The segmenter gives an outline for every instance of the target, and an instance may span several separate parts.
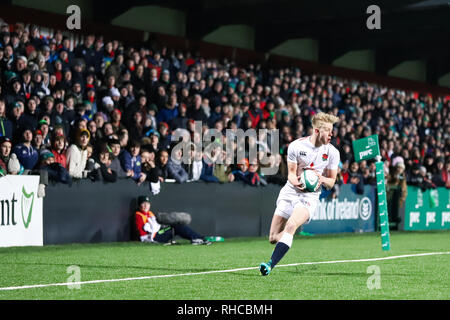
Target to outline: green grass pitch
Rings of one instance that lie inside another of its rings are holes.
[[[168,246],[145,244],[136,242],[122,243],[55,245],[40,247],[26,247],[0,248],[0,288],[72,282],[77,274],[67,268],[74,265],[79,268],[79,281],[127,279],[122,281],[81,284],[79,288],[70,288],[66,285],[16,289],[12,290],[0,290],[0,299],[139,299],[190,300],[205,299],[209,300],[286,299],[450,299],[450,254],[409,257],[389,260],[282,266],[295,263],[375,258],[433,252],[450,252],[450,231],[436,232],[391,232],[391,250],[387,252],[382,251],[379,233],[330,235],[316,235],[312,237],[296,236],[290,251],[268,277],[262,277],[258,270],[259,263],[269,260],[273,247],[265,238],[234,238],[208,246],[193,246],[181,240],[180,245]],[[368,289],[368,279],[375,274],[368,272],[368,266],[377,266],[379,271],[379,288]],[[251,268],[229,272],[204,273],[210,271],[236,269]],[[140,277],[183,274],[178,276],[135,279]]]

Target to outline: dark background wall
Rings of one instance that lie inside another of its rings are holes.
[[[134,216],[136,205],[136,198],[143,194],[151,196],[152,212],[162,212],[179,211],[188,212],[192,217],[191,227],[200,233],[206,235],[219,235],[225,237],[256,236],[268,235],[277,197],[281,187],[276,185],[270,185],[263,187],[252,187],[237,183],[227,184],[210,184],[202,182],[198,182],[181,185],[169,183],[162,184],[161,192],[157,195],[152,195],[147,184],[138,187],[134,182],[125,180],[112,184],[94,183],[87,180],[75,182],[71,187],[59,184],[47,186],[43,212],[44,244],[78,243],[128,241],[133,238],[134,228]]]

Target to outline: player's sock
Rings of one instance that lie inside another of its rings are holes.
[[[293,240],[293,235],[290,234],[286,232],[284,232],[284,233],[277,244],[272,254],[271,261],[270,259],[271,268],[274,268],[276,264],[280,261],[290,248],[292,244]]]

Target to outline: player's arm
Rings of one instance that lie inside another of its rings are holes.
[[[330,190],[334,185],[336,181],[337,173],[338,172],[337,170],[325,169],[323,175],[319,175],[319,183],[327,189]]]
[[[297,163],[288,161],[287,163],[288,169],[288,180],[293,186],[298,188],[302,191],[304,187],[301,186],[297,175],[297,168],[298,164]]]

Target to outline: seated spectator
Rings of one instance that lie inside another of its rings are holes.
[[[169,226],[160,224],[155,215],[150,209],[151,205],[149,197],[145,196],[139,196],[137,201],[138,207],[135,216],[135,220],[136,226],[141,242],[160,243],[174,243],[174,237],[179,236],[190,241],[192,245],[209,245],[212,243],[205,240],[205,237],[199,234],[185,224],[177,223]]]
[[[107,144],[101,146],[99,151],[94,155],[93,159],[95,160],[94,169],[89,173],[89,177],[94,181],[101,181],[108,182],[112,183],[117,181],[117,173],[110,168],[111,162],[110,158],[111,154],[108,149]]]
[[[122,116],[122,114],[120,110],[116,108],[111,113],[111,124],[113,128],[113,132],[116,133],[117,133],[121,130],[126,128],[125,127],[121,122]]]
[[[55,162],[55,158],[52,152],[45,150],[40,157],[40,162],[39,169],[47,171],[48,175],[48,180],[59,183],[67,184],[72,185],[72,179],[67,170],[59,163]]]
[[[202,152],[199,147],[198,149],[197,149],[194,144],[191,144],[189,156],[189,160],[185,163],[183,163],[183,166],[188,175],[188,181],[196,181],[200,180],[201,175],[203,166],[203,159],[202,161],[203,156]]]
[[[4,136],[0,138],[0,176],[11,174],[18,174],[21,166],[19,161],[16,155],[11,153],[12,144],[10,138]]]
[[[236,172],[235,177],[236,175],[236,180],[242,181],[246,184],[253,186],[267,185],[267,182],[259,176],[258,171],[259,166],[256,162],[252,163],[249,164],[249,163],[248,159],[244,159],[243,163],[241,167],[240,171]]]
[[[167,150],[163,149],[158,152],[157,157],[156,166],[158,178],[161,182],[164,182],[168,177],[169,176],[168,169],[167,165],[169,160],[169,154]]]
[[[159,149],[164,149],[168,150],[170,147],[171,141],[171,137],[168,124],[164,122],[160,122],[159,125],[159,132],[158,130],[159,136]]]
[[[122,167],[120,160],[120,156],[123,152],[120,143],[118,139],[117,139],[112,138],[108,140],[108,146],[111,150],[110,160],[111,162],[110,167],[112,171],[116,172],[117,176],[117,178],[121,179],[126,178],[128,177],[127,173]]]
[[[415,163],[411,169],[411,173],[407,175],[407,184],[421,188],[423,192],[427,189],[435,187],[435,186],[430,179],[428,179],[427,175],[426,168],[422,166],[418,163]]]
[[[41,130],[37,129],[34,134],[33,140],[32,144],[34,148],[40,152],[42,150],[40,149],[45,149],[44,145],[43,147],[43,134]]]
[[[233,182],[235,178],[233,174],[231,173],[232,171],[231,167],[226,163],[226,151],[224,150],[218,150],[218,154],[214,168],[213,175],[218,179],[220,183],[226,183]]]
[[[22,143],[17,144],[12,150],[12,153],[16,154],[17,158],[25,170],[32,170],[37,165],[39,158],[39,152],[32,146],[33,136],[33,132],[31,128],[24,128],[22,136]]]
[[[445,187],[449,177],[450,173],[450,171],[446,170],[445,170],[444,166],[445,160],[441,158],[436,161],[436,168],[435,172],[432,177],[432,183],[437,187]]]
[[[150,182],[155,183],[159,182],[158,175],[158,170],[156,167],[156,161],[155,157],[156,157],[155,153],[153,150],[141,149],[141,154],[140,152],[142,163],[142,170],[146,175],[146,180]]]
[[[174,179],[178,183],[183,183],[187,181],[188,179],[188,175],[184,168],[183,169],[182,160],[182,148],[177,147],[177,148],[172,151],[172,154],[167,164],[169,177],[170,179]]]
[[[141,167],[140,146],[140,142],[136,141],[132,141],[129,146],[129,150],[124,150],[119,156],[122,168],[126,172],[128,177],[130,177],[140,185],[144,182],[146,178],[146,174],[142,172]]]
[[[86,129],[80,130],[76,136],[76,142],[68,147],[66,154],[67,162],[67,168],[71,177],[78,179],[87,178],[87,172],[85,171],[88,155],[87,147],[89,143],[90,137],[90,132]]]
[[[66,140],[64,136],[62,135],[58,135],[53,138],[52,148],[51,150],[54,156],[55,162],[61,164],[62,167],[67,168],[66,147]]]
[[[170,95],[168,103],[159,111],[156,118],[158,122],[158,123],[163,122],[167,123],[167,124],[171,123],[173,119],[175,119],[178,115],[178,105],[177,98],[176,94],[171,94],[173,95]]]
[[[206,182],[219,182],[219,180],[214,174],[214,169],[217,156],[220,149],[221,148],[215,148],[211,151],[211,155],[205,154],[204,154],[203,158],[202,167],[202,171],[200,177],[200,179]]]
[[[51,136],[50,131],[49,124],[46,119],[41,119],[38,123],[38,131],[39,129],[42,133],[43,140],[42,143],[43,148],[47,148],[45,149],[51,148]]]

